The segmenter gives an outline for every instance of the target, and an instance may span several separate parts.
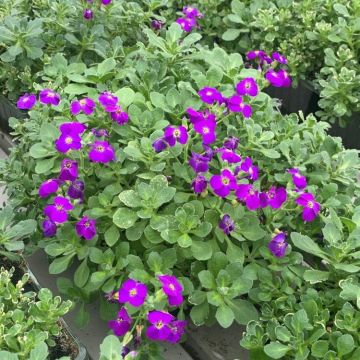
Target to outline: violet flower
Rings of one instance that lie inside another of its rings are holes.
[[[78,175],[78,165],[76,161],[74,160],[68,159],[64,159],[61,164],[61,168],[59,178],[59,180],[66,181],[73,181],[77,179]]]
[[[119,302],[124,303],[128,303],[133,306],[135,307],[139,307],[143,305],[145,301],[145,299],[147,295],[147,289],[146,285],[140,282],[131,279],[127,279],[122,285],[119,291]]]
[[[268,247],[272,254],[277,257],[284,257],[288,246],[288,244],[286,241],[286,235],[284,232],[280,232],[280,233],[274,236],[270,242],[269,241]]]
[[[83,18],[86,20],[92,20],[94,16],[94,14],[92,10],[90,9],[84,9],[83,14]]]
[[[192,155],[190,159],[189,160],[189,164],[193,169],[196,173],[207,172],[209,169],[209,161],[208,157],[192,152]]]
[[[46,219],[42,222],[42,226],[43,234],[45,237],[51,237],[55,236],[57,231],[57,227],[55,223],[52,221],[48,219]]]
[[[92,240],[96,235],[96,220],[94,219],[90,219],[86,216],[82,216],[84,217],[78,222],[77,222],[75,226],[76,232],[79,236],[85,238],[85,240]]]
[[[151,324],[146,331],[146,335],[150,340],[157,341],[164,341],[172,334],[168,325],[173,321],[174,317],[170,314],[166,312],[162,311],[152,311],[148,313],[148,320]]]
[[[242,97],[238,95],[235,95],[227,99],[227,107],[229,111],[236,112],[241,112],[245,118],[247,118],[251,117],[252,113],[252,109],[251,105],[244,103]]]
[[[287,64],[287,60],[286,57],[277,52],[274,52],[272,55],[272,59],[276,61],[281,64]]]
[[[291,84],[291,79],[288,74],[284,69],[282,69],[277,72],[273,69],[270,69],[265,73],[265,77],[270,83],[272,85],[275,87],[289,87]]]
[[[312,222],[316,217],[320,211],[321,207],[320,203],[316,202],[314,195],[310,193],[303,193],[294,201],[299,205],[303,207],[302,218],[305,222]]]
[[[187,321],[183,320],[175,320],[168,324],[168,326],[170,331],[170,333],[166,339],[167,342],[172,343],[178,343],[181,339],[182,336],[185,332],[185,328],[187,324]]]
[[[202,138],[203,144],[207,145],[213,143],[216,139],[216,135],[215,131],[216,127],[216,122],[213,120],[202,120],[204,121],[196,122],[194,125],[194,131],[202,135]]]
[[[165,294],[167,295],[169,304],[171,306],[180,306],[183,302],[184,300],[182,295],[183,289],[182,285],[180,283],[175,276],[167,275],[161,275],[157,277],[162,284],[162,288]]]
[[[77,150],[81,149],[82,145],[81,142],[81,138],[78,134],[72,133],[69,133],[65,134],[61,134],[59,138],[55,141],[55,144],[56,150],[62,153],[66,153],[71,150]]]
[[[77,115],[81,112],[82,112],[86,115],[90,115],[95,111],[96,103],[90,98],[87,97],[80,100],[76,100],[71,103],[70,108],[72,115]]]
[[[44,198],[50,195],[50,194],[55,193],[58,191],[59,185],[58,180],[54,179],[50,179],[45,181],[40,185],[38,192],[40,197],[43,198]]]
[[[292,175],[292,180],[297,189],[303,189],[307,187],[307,180],[305,176],[301,175],[300,170],[296,168],[292,168],[287,171]]]
[[[72,182],[68,189],[68,191],[67,193],[70,198],[75,199],[83,199],[84,193],[83,195],[84,187],[84,182],[79,180],[74,180],[76,181]]]
[[[276,188],[276,186],[272,186],[266,194],[266,201],[269,206],[274,209],[277,209],[281,207],[283,203],[287,200],[287,193],[285,188],[283,187]]]
[[[210,185],[216,195],[223,198],[229,195],[230,192],[236,188],[236,179],[232,172],[229,170],[225,169],[221,171],[221,175],[213,175],[210,179]]]
[[[203,102],[209,104],[213,104],[213,103],[222,101],[223,98],[222,95],[217,89],[209,87],[204,87],[203,89],[199,90],[198,94]]]
[[[109,137],[109,132],[105,129],[97,129],[93,128],[92,130],[92,134],[93,133],[95,137]]]
[[[101,106],[106,110],[104,111],[110,112],[115,111],[117,108],[118,98],[113,94],[107,91],[101,93],[98,99]]]
[[[52,222],[57,223],[63,223],[67,221],[68,219],[68,211],[72,210],[73,206],[68,199],[65,198],[60,196],[58,196],[54,198],[54,203],[51,205],[47,205],[44,210],[44,213]]]
[[[151,27],[156,30],[161,30],[165,24],[162,21],[154,19],[154,20],[151,21]]]
[[[75,121],[75,122],[64,123],[60,125],[59,129],[62,134],[72,134],[79,135],[83,133],[87,128],[87,126],[79,122]]]
[[[239,184],[236,189],[235,194],[237,196],[238,200],[245,202],[247,208],[252,211],[256,210],[261,206],[259,192],[253,188],[253,185],[249,184]]]
[[[239,142],[239,139],[236,137],[230,136],[232,137],[230,137],[224,141],[223,146],[228,149],[231,150],[236,150],[238,146]]]
[[[233,220],[231,218],[229,214],[225,214],[222,218],[219,223],[219,228],[222,229],[225,234],[228,235],[235,229],[235,224]]]
[[[112,1],[113,0],[101,0],[101,4],[105,6],[109,5]]]
[[[107,163],[115,160],[115,151],[113,147],[106,141],[95,141],[94,143],[89,146],[91,146],[91,150],[89,152],[88,157],[89,155],[89,160],[93,162],[103,163]]]
[[[111,113],[111,117],[117,124],[122,125],[126,124],[129,120],[129,116],[127,112],[123,111],[121,107],[119,106],[117,106],[116,110],[112,112]]]
[[[60,95],[53,90],[46,88],[41,91],[39,95],[39,99],[40,103],[45,104],[49,104],[55,106],[59,105],[60,101]]]
[[[108,321],[108,325],[112,330],[115,335],[120,337],[124,335],[129,331],[131,326],[132,320],[127,311],[124,307],[118,312],[116,319]]]
[[[207,186],[207,181],[205,177],[201,175],[197,175],[193,181],[192,183],[193,191],[197,194],[203,193],[206,190]]]
[[[191,19],[194,18],[202,17],[202,15],[198,10],[197,8],[189,6],[185,6],[183,9],[183,13],[186,17]]]
[[[196,19],[192,18],[178,18],[176,21],[176,23],[180,25],[183,31],[187,32],[191,32],[193,28],[197,26],[197,24]]]
[[[205,117],[203,113],[197,111],[192,108],[189,108],[185,111],[188,113],[189,119],[192,124],[194,124],[201,121],[205,120]]]
[[[249,175],[245,176],[250,180],[255,181],[258,179],[259,175],[259,169],[258,167],[253,165],[252,160],[250,157],[247,157],[241,164],[239,170],[238,168],[235,172],[236,176],[240,169],[241,170]]]
[[[164,138],[161,138],[157,139],[153,142],[152,146],[155,152],[158,153],[162,152],[164,150],[168,147],[168,143],[166,142]]]
[[[256,58],[262,59],[267,56],[266,52],[261,50],[253,50],[246,53],[246,56],[248,60],[253,60],[258,59]]]
[[[188,134],[186,128],[183,126],[173,127],[175,126],[167,126],[164,130],[164,139],[169,145],[171,147],[175,146],[176,142],[178,142],[181,144],[186,144],[188,139]]]
[[[248,77],[250,78],[246,78],[239,82],[236,86],[236,90],[239,95],[248,95],[253,97],[257,96],[259,91],[258,86],[254,78]]]
[[[220,153],[221,153],[221,159],[224,161],[226,161],[231,164],[237,163],[241,161],[241,156],[232,150],[225,148],[221,148],[217,151]]]
[[[35,106],[36,102],[36,95],[26,93],[19,98],[17,102],[17,107],[22,110],[29,110],[33,108]]]

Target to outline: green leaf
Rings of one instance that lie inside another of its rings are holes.
[[[281,157],[280,153],[273,149],[260,149],[259,151],[264,155],[269,158],[276,159],[280,158]]]
[[[350,353],[354,348],[355,346],[353,337],[349,334],[343,334],[345,335],[341,335],[337,340],[337,347],[338,355],[341,357],[345,355]]]
[[[49,273],[52,274],[57,274],[61,273],[67,269],[72,259],[75,255],[74,253],[68,255],[57,258],[50,264],[49,269]]]
[[[116,244],[120,237],[120,234],[118,229],[116,226],[112,225],[105,233],[104,236],[106,244],[110,247],[111,247]]]
[[[312,239],[307,236],[301,235],[303,234],[293,232],[292,234],[291,232],[291,239],[295,246],[304,251],[311,254],[315,255],[324,259],[327,259],[327,255],[321,249]]]
[[[322,230],[324,237],[331,245],[334,245],[338,243],[341,239],[342,238],[340,230],[332,223],[329,223],[325,225],[325,226]]]
[[[192,254],[196,260],[204,261],[210,259],[212,255],[213,251],[213,250],[211,246],[208,242],[204,241],[196,241],[192,240],[191,250]]]
[[[36,230],[37,226],[37,222],[35,220],[27,219],[29,220],[25,220],[21,221],[6,231],[5,232],[4,237],[8,239],[17,240],[26,237],[30,235]]]
[[[47,159],[39,160],[36,162],[35,172],[38,174],[42,174],[46,173],[52,169],[54,165],[55,158],[51,158]]]
[[[178,239],[178,245],[183,248],[186,248],[192,245],[192,241],[191,237],[187,234],[182,234]]]
[[[127,229],[133,226],[138,218],[137,214],[133,211],[129,209],[125,208],[120,208],[118,209],[117,209],[113,216],[113,220],[114,224],[120,228]]]
[[[311,348],[311,352],[313,356],[321,358],[324,357],[328,350],[329,346],[329,342],[325,340],[319,340],[314,343],[313,343]]]
[[[165,111],[169,112],[172,111],[168,108],[165,95],[162,94],[157,92],[151,92],[150,94],[150,98],[153,105],[158,108],[162,109]]]
[[[86,94],[92,91],[92,88],[89,87],[85,85],[79,84],[69,84],[64,88],[64,92],[70,95],[79,95]]]
[[[227,328],[231,326],[235,318],[234,315],[233,311],[228,307],[224,305],[225,306],[221,306],[217,309],[216,314],[215,316],[218,322],[223,328]]]
[[[114,58],[107,58],[107,59],[102,62],[103,63],[98,64],[98,68],[97,72],[99,76],[100,77],[101,77],[111,72],[115,69],[116,65],[116,62]]]
[[[229,29],[223,33],[222,38],[223,40],[228,41],[232,41],[236,39],[240,34],[241,30],[239,29],[229,28],[231,29]]]
[[[31,351],[29,360],[46,360],[48,356],[49,352],[48,351],[48,347],[45,342],[41,342],[37,344],[36,345]]]
[[[288,353],[291,349],[291,347],[280,343],[278,342],[271,342],[270,344],[264,346],[264,352],[269,356],[274,359],[280,359]]]
[[[199,272],[198,276],[201,284],[204,288],[208,289],[212,289],[216,288],[216,284],[215,279],[212,273],[208,270],[203,270]]]
[[[132,89],[128,87],[125,87],[115,92],[115,94],[119,99],[119,101],[120,105],[126,108],[131,104],[132,104],[135,98],[135,93]]]
[[[246,300],[239,299],[235,299],[228,302],[229,307],[233,310],[236,322],[240,324],[245,325],[249,323],[250,321],[259,319],[259,315],[257,310],[254,305],[250,302]]]
[[[343,15],[345,17],[349,17],[350,15],[345,5],[344,5],[337,3],[333,5],[334,10],[340,15]]]
[[[0,351],[0,359],[3,360],[19,360],[18,356],[16,354],[8,352],[9,351]]]
[[[199,305],[193,306],[190,312],[190,316],[193,322],[196,326],[200,326],[204,324],[206,321],[209,315],[209,306],[207,302],[206,301]]]
[[[46,145],[42,143],[37,143],[33,145],[32,145],[29,151],[31,156],[36,159],[41,158],[48,157],[49,155],[49,150],[50,149],[46,148]]]
[[[305,270],[304,275],[304,280],[309,282],[312,284],[313,284],[328,280],[330,275],[330,273],[325,271],[315,270]]]
[[[83,287],[86,283],[88,279],[90,274],[90,270],[87,264],[87,259],[84,259],[80,265],[77,269],[74,274],[74,281],[75,285],[79,287]]]

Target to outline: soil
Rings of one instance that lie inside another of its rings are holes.
[[[69,332],[63,326],[62,322],[60,320],[58,323],[62,328],[60,332],[59,336],[54,337],[55,343],[56,343],[54,347],[49,347],[49,353],[48,360],[55,360],[65,356],[69,356],[73,360],[77,358],[78,352],[78,346],[71,336]],[[27,265],[23,262],[16,263],[11,261],[5,257],[0,257],[0,268],[3,267],[7,270],[14,266],[15,270],[11,281],[15,284],[19,281],[27,270]],[[30,278],[27,284],[25,284],[24,289],[25,292],[31,291],[38,292],[39,290],[38,286]]]

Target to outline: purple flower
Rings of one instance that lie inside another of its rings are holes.
[[[209,161],[208,157],[192,152],[192,156],[189,160],[189,164],[193,169],[196,173],[207,172],[209,169]]]
[[[197,175],[195,179],[194,179],[192,183],[193,191],[197,194],[199,194],[205,191],[207,187],[207,181],[205,177],[201,175]]]
[[[160,311],[152,311],[148,313],[148,320],[152,325],[147,328],[146,335],[150,340],[157,341],[164,341],[172,334],[168,325],[173,321],[174,317],[170,314],[166,312]]]
[[[102,163],[107,163],[115,160],[115,151],[114,149],[108,142],[104,141],[96,141],[92,144],[91,145],[91,149],[89,153],[89,157],[90,161]]]
[[[44,198],[48,196],[53,193],[56,193],[59,187],[58,180],[54,179],[50,179],[45,181],[40,185],[38,193],[41,198]]]
[[[294,201],[299,205],[303,207],[302,218],[305,222],[312,222],[316,217],[320,211],[321,207],[319,203],[315,201],[315,198],[313,194],[309,193],[303,193]]]
[[[192,108],[189,108],[185,111],[187,112],[191,123],[194,124],[201,121],[205,120],[205,117],[203,113],[197,111]]]
[[[62,134],[72,134],[79,135],[83,133],[87,128],[87,126],[79,122],[75,122],[64,123],[60,125],[59,129]]]
[[[285,56],[282,55],[277,52],[274,52],[272,55],[272,59],[276,61],[281,64],[287,64],[287,60]]]
[[[42,222],[42,226],[43,234],[45,237],[50,237],[55,236],[57,231],[57,227],[55,223],[52,221],[48,219],[46,219]]]
[[[186,17],[191,19],[192,18],[202,17],[202,15],[198,10],[197,8],[189,6],[185,6],[183,9],[183,13]]]
[[[183,31],[188,32],[192,31],[193,28],[196,27],[197,23],[196,24],[196,19],[192,18],[178,18],[176,21],[176,23],[180,25]]]
[[[276,188],[275,186],[272,186],[266,194],[266,202],[271,208],[276,209],[280,208],[282,205],[287,199],[287,193],[285,188],[283,187]]]
[[[122,336],[126,334],[130,329],[132,321],[132,320],[127,311],[125,308],[120,308],[122,309],[118,312],[117,317],[115,320],[109,320],[108,325],[113,331],[116,336]]]
[[[229,111],[236,112],[241,112],[245,118],[249,118],[252,114],[252,110],[251,105],[244,103],[242,97],[238,95],[235,95],[226,100],[227,106],[229,110]]]
[[[94,16],[94,14],[92,10],[90,9],[84,9],[83,14],[83,18],[86,20],[92,20]]]
[[[248,157],[241,163],[240,168],[236,169],[235,173],[237,176],[238,171],[241,170],[246,173],[248,174],[247,178],[253,181],[255,181],[258,179],[259,175],[259,170],[257,166],[254,166],[250,157]]]
[[[270,242],[269,241],[268,247],[272,254],[277,257],[283,257],[285,256],[286,248],[288,247],[288,243],[286,241],[286,235],[284,232],[280,232],[280,233],[274,236]]]
[[[168,326],[170,330],[170,334],[169,335],[166,339],[167,342],[172,343],[178,343],[181,339],[182,336],[185,332],[185,328],[187,324],[187,321],[183,320],[173,320]]]
[[[60,102],[60,95],[53,90],[46,88],[41,91],[39,95],[39,99],[42,104],[49,104],[55,106],[57,106]]]
[[[70,150],[77,150],[81,149],[81,138],[78,134],[72,133],[69,133],[65,134],[61,134],[59,138],[55,141],[55,144],[56,150],[62,153],[66,153]]]
[[[162,288],[165,294],[167,295],[169,304],[171,306],[180,306],[183,302],[184,300],[182,294],[183,288],[175,276],[167,275],[161,275],[157,277],[162,284]]]
[[[217,89],[208,87],[204,87],[203,89],[199,90],[198,94],[203,102],[208,104],[212,104],[216,102],[220,102],[223,100],[223,96],[222,95]]]
[[[235,190],[236,186],[236,179],[232,172],[229,170],[225,169],[221,171],[221,175],[213,175],[210,179],[210,185],[216,195],[221,197],[225,197],[229,195],[230,191]]]
[[[175,146],[176,142],[178,142],[181,144],[186,144],[186,143],[188,139],[188,134],[186,128],[182,126],[177,127],[169,126],[164,129],[164,139],[169,145],[171,147]]]
[[[225,214],[219,223],[219,228],[222,229],[225,234],[228,235],[235,229],[235,224],[233,220],[232,220],[230,216],[231,215]]]
[[[239,142],[239,139],[236,137],[230,136],[232,137],[230,137],[224,141],[223,146],[228,149],[231,150],[236,150],[238,146]]]
[[[92,132],[95,136],[96,137],[109,137],[109,132],[105,129],[97,129],[93,128],[92,131]]]
[[[265,77],[270,83],[272,85],[275,87],[289,87],[291,84],[291,79],[288,74],[284,69],[282,69],[277,72],[273,69],[269,69],[265,74]]]
[[[303,189],[307,187],[307,180],[305,176],[301,175],[299,170],[296,168],[292,168],[287,171],[291,174],[292,174],[292,179],[294,184],[297,188],[298,189]]]
[[[161,152],[167,148],[168,144],[165,140],[164,138],[159,138],[154,141],[152,145],[153,148],[156,153],[160,153]]]
[[[91,240],[95,237],[96,233],[96,220],[94,219],[90,219],[86,216],[83,216],[83,217],[80,221],[76,223],[75,227],[76,231],[79,236],[84,238],[87,240]]]
[[[216,139],[216,135],[215,131],[216,127],[216,122],[213,120],[202,120],[204,121],[196,122],[194,125],[194,131],[202,135],[202,138],[203,144],[207,145],[213,143]]]
[[[66,181],[73,181],[77,179],[78,175],[78,165],[76,161],[69,159],[64,159],[61,164],[61,172],[60,170],[59,180]]]
[[[214,153],[213,149],[209,146],[203,143],[202,145],[204,150],[204,156],[208,158],[208,161],[211,161],[214,155]]]
[[[239,95],[248,95],[253,97],[257,96],[259,91],[258,86],[255,80],[256,79],[249,77],[251,78],[246,78],[239,82],[236,86],[236,90]]]
[[[101,4],[106,6],[108,5],[113,1],[111,0],[101,0]]]
[[[76,100],[72,102],[70,106],[70,110],[73,115],[77,115],[78,114],[82,111],[85,115],[90,115],[94,112],[96,105],[94,101],[90,98],[87,97],[80,100]]]
[[[114,121],[120,125],[122,125],[126,124],[129,120],[129,116],[127,112],[123,111],[121,107],[119,106],[117,106],[116,110],[112,112],[111,113],[111,117]]]
[[[221,158],[223,161],[227,161],[229,163],[237,163],[241,161],[241,156],[239,155],[235,152],[234,151],[227,148],[221,148],[217,151],[221,153]]]
[[[25,110],[29,110],[33,108],[36,103],[36,97],[34,94],[30,94],[26,93],[18,99],[17,103],[17,107],[20,109]]]
[[[152,19],[151,26],[151,27],[155,29],[156,30],[161,30],[163,28],[164,24],[165,23],[159,20],[154,19],[153,21]]]
[[[258,58],[262,60],[263,59],[267,56],[266,52],[261,50],[252,50],[247,53],[246,56],[248,60],[254,60]]]
[[[119,291],[119,302],[124,303],[128,303],[135,307],[139,307],[143,305],[144,302],[147,295],[147,288],[145,284],[136,281],[131,279],[127,279],[122,285]]]
[[[101,93],[98,99],[100,103],[106,111],[111,112],[116,110],[117,109],[117,105],[118,99],[116,96],[111,93],[106,91],[106,92]]]
[[[50,205],[47,205],[44,210],[44,214],[53,222],[58,223],[63,223],[67,221],[68,219],[68,214],[67,212],[73,209],[73,206],[68,199],[65,198],[60,196],[56,196],[54,200],[54,204]]]
[[[84,183],[85,182],[78,180],[74,180],[76,181],[72,182],[68,189],[68,191],[67,193],[70,198],[75,199],[83,199]]]
[[[253,188],[253,185],[249,184],[239,184],[235,192],[236,197],[237,196],[238,200],[245,202],[246,206],[249,210],[255,210],[259,208],[261,206],[259,192]]]

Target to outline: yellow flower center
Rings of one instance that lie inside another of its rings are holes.
[[[228,185],[230,181],[229,180],[228,178],[224,177],[223,179],[222,177],[222,182],[224,185]]]
[[[62,211],[60,210],[64,210],[63,209],[62,205],[59,205],[59,204],[55,206],[57,210]]]
[[[164,326],[162,321],[158,321],[155,325],[156,328],[159,329],[160,329]]]
[[[254,195],[255,193],[256,192],[252,189],[250,190],[249,191],[249,195]]]
[[[87,100],[83,99],[79,101],[80,105],[82,106],[86,105],[86,101]]]
[[[129,293],[131,297],[133,297],[137,295],[137,290],[135,289],[131,289]]]
[[[70,169],[72,165],[72,163],[70,162],[66,162],[64,165],[65,168]]]
[[[66,137],[65,140],[66,145],[67,144],[71,144],[73,140],[71,137]]]
[[[212,96],[213,92],[211,91],[207,91],[206,94],[206,96]]]
[[[203,133],[206,134],[208,134],[210,131],[208,127],[204,127],[203,129]]]
[[[307,207],[311,209],[314,207],[314,202],[313,201],[309,201],[307,204]]]
[[[104,152],[105,148],[105,147],[101,145],[97,145],[99,146],[96,146],[96,150],[99,152]]]
[[[173,134],[174,134],[175,137],[179,137],[180,135],[180,130],[176,129]]]
[[[90,223],[88,222],[87,222],[83,225],[87,228],[90,227]]]
[[[169,287],[170,290],[174,291],[175,290],[175,286],[172,284],[170,284]]]

